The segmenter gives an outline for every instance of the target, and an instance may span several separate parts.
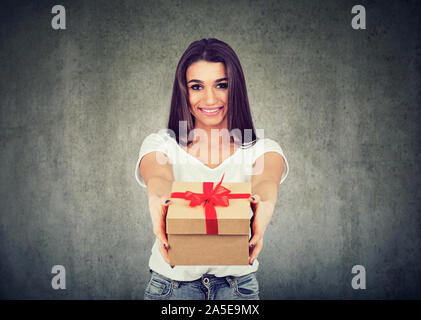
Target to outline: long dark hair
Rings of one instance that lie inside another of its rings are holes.
[[[234,141],[244,147],[252,146],[258,139],[255,132],[251,115],[248,98],[245,80],[240,62],[236,54],[230,46],[224,42],[213,38],[209,38],[192,42],[183,54],[177,66],[173,87],[170,113],[168,125],[168,129],[174,133],[177,143],[187,145],[192,142],[187,139],[190,135],[190,131],[194,129],[195,125],[195,117],[190,113],[186,77],[186,70],[191,64],[200,60],[211,62],[221,62],[224,64],[228,79],[228,108],[227,115],[228,131],[232,132]],[[186,121],[187,125],[187,137],[180,137],[179,132],[180,121]],[[235,133],[241,131],[241,136]],[[244,136],[247,131],[247,138]]]

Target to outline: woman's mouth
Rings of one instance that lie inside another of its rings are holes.
[[[201,112],[203,114],[207,116],[214,116],[218,114],[222,111],[223,107],[222,105],[221,107],[215,108],[198,108]]]

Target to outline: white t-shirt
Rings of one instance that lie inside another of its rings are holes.
[[[147,188],[140,174],[139,165],[142,157],[150,152],[159,151],[167,155],[168,159],[172,166],[175,181],[198,182],[211,181],[215,183],[219,182],[224,174],[223,182],[251,182],[252,174],[252,166],[258,157],[267,152],[277,152],[284,158],[284,169],[280,184],[284,181],[287,176],[289,169],[287,160],[279,144],[275,141],[267,138],[258,140],[254,145],[246,149],[238,148],[233,155],[232,155],[215,168],[208,167],[197,158],[192,155],[179,146],[176,140],[169,135],[165,129],[147,136],[141,145],[138,160],[136,164],[135,175],[137,182],[142,186]],[[172,268],[166,263],[158,249],[158,244],[156,239],[151,251],[152,253],[149,262],[149,268],[171,279],[181,281],[192,281],[198,279],[204,274],[212,274],[218,277],[231,276],[241,276],[258,270],[258,263],[257,258],[252,265],[238,266],[176,266]],[[250,217],[254,213],[250,209]]]

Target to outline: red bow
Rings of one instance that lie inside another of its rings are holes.
[[[206,225],[206,234],[218,234],[218,229],[217,216],[215,208],[215,205],[223,206],[225,207],[229,206],[229,199],[246,199],[250,197],[249,193],[230,194],[231,190],[228,189],[222,186],[221,185],[224,175],[223,175],[220,182],[216,186],[213,190],[213,182],[203,182],[203,193],[195,193],[190,191],[182,192],[175,192],[171,193],[171,198],[180,198],[190,200],[189,206],[193,207],[199,205],[203,203],[205,209]]]

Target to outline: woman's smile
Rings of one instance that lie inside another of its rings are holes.
[[[222,105],[221,107],[215,108],[197,108],[205,115],[211,117],[217,115],[222,111],[224,107]]]

